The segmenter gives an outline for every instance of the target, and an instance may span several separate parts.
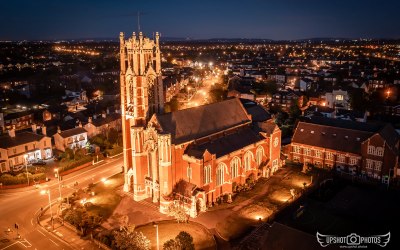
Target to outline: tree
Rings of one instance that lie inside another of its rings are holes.
[[[72,149],[68,148],[67,149],[66,147],[65,152],[66,159],[71,160],[69,159],[74,159],[74,153]]]
[[[163,249],[166,250],[179,250],[181,249],[179,244],[176,240],[172,239],[171,239],[167,241],[166,241],[163,246]]]
[[[75,209],[69,209],[66,213],[64,217],[64,220],[73,225],[79,230],[81,231],[82,235],[86,235],[88,230],[96,228],[100,223],[102,218],[98,216],[92,215],[91,215],[83,208],[79,208]]]
[[[177,221],[178,223],[183,222],[185,222],[187,220],[187,216],[183,207],[178,206],[172,203],[168,208],[167,213],[168,216],[170,216],[174,217]]]
[[[147,239],[142,232],[140,232],[134,231],[135,227],[133,226],[126,226],[122,227],[118,230],[114,231],[114,235],[116,246],[121,250],[146,250],[150,249],[150,240]]]
[[[209,94],[210,98],[210,102],[218,102],[223,100],[226,99],[227,95],[227,92],[223,87],[216,85],[210,90]]]
[[[107,131],[108,135],[108,142],[109,140],[110,144],[113,144],[118,143],[119,132],[116,129],[112,128]]]
[[[289,110],[289,117],[293,119],[297,119],[301,114],[301,111],[298,104],[296,103],[292,103]]]
[[[188,233],[184,231],[182,231],[174,238],[176,239],[171,239],[168,241],[164,243],[163,248],[165,250],[194,250],[195,248],[194,249],[193,237]]]
[[[176,236],[175,241],[177,241],[180,246],[180,249],[185,250],[194,250],[193,237],[188,233],[184,231],[182,231]]]

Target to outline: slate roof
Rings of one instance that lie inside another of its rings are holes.
[[[365,123],[343,120],[333,119],[322,117],[313,117],[312,119],[305,121],[300,121],[297,126],[294,134],[292,140],[293,143],[297,143],[335,150],[345,152],[349,152],[357,154],[360,154],[361,150],[361,143],[370,137],[375,134],[379,133],[392,149],[394,149],[399,139],[399,137],[393,127],[389,124],[378,124]]]
[[[374,133],[365,131],[354,130],[317,124],[301,122],[299,122],[296,129],[292,139],[292,143],[298,143],[308,145],[340,151],[345,152],[351,152],[359,155],[361,148],[361,142],[369,138]]]
[[[33,115],[33,111],[27,110],[28,111],[24,111],[11,113],[4,115],[4,120],[8,120],[15,119],[29,115]]]
[[[81,127],[77,127],[75,128],[74,128],[62,131],[60,134],[61,137],[66,138],[76,135],[88,132],[83,128]]]
[[[245,109],[237,98],[233,98],[220,102],[201,106],[177,111],[164,114],[155,114],[156,118],[161,128],[162,132],[171,134],[172,143],[178,144],[196,139],[231,128],[235,126],[251,122]]]
[[[121,115],[116,113],[112,114],[109,114],[104,118],[101,116],[98,118],[92,120],[92,124],[97,127],[104,125],[116,120],[121,119]]]
[[[250,107],[246,107],[247,112],[252,116],[252,121],[255,122],[260,122],[268,120],[272,117],[271,116],[267,110],[263,107],[259,105],[257,105]]]
[[[16,136],[13,138],[8,135],[4,135],[0,137],[0,148],[6,149],[12,147],[32,142],[39,141],[46,136],[40,134],[36,134],[32,132],[22,132],[20,133],[16,133]]]
[[[228,154],[238,150],[247,146],[265,139],[265,138],[256,132],[249,127],[245,128],[240,130],[232,134],[227,135],[212,141],[207,142],[199,145],[193,144],[186,149],[185,154],[196,158],[201,159],[206,150],[212,154],[215,154],[217,158],[221,157]]]

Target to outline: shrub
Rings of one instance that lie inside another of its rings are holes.
[[[178,206],[173,203],[168,207],[167,214],[169,216],[174,216],[178,223],[183,222],[185,222],[187,220],[187,216],[183,207]]]
[[[0,183],[2,183],[4,185],[10,185],[27,184],[27,178],[26,173],[19,173],[18,175],[14,176],[10,174],[4,174],[0,176]],[[38,181],[43,180],[46,178],[46,174],[44,173],[40,173],[34,174],[28,173],[29,182],[32,183],[35,181],[37,182]]]
[[[76,161],[64,161],[60,162],[59,172],[63,172],[67,170],[72,169],[76,167],[80,166],[84,164],[92,161],[93,160],[92,156],[88,155],[87,155]]]
[[[119,154],[123,152],[123,147],[120,146],[116,144],[114,144],[112,148],[113,149],[107,149],[106,152],[108,156],[113,156]]]

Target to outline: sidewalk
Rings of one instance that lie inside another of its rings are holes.
[[[54,234],[56,236],[61,239],[68,244],[74,249],[98,249],[98,246],[97,246],[89,240],[81,239],[73,228],[72,229],[62,224],[62,220],[57,217],[56,213],[56,209],[57,205],[55,203],[53,206],[53,218],[55,218],[53,222],[54,224],[54,230],[52,230],[52,224],[51,220],[50,209],[46,208],[43,213],[39,218],[39,224],[45,229],[49,232]]]

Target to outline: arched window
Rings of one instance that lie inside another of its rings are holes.
[[[251,163],[253,158],[253,154],[249,151],[247,151],[244,156],[244,163],[245,171],[247,171],[251,169]]]
[[[223,163],[219,163],[217,169],[217,186],[219,186],[223,184],[224,182],[224,171],[226,167],[227,166]]]
[[[261,165],[264,153],[264,150],[262,146],[259,146],[257,149],[256,154],[256,158],[257,166],[260,166]]]
[[[240,164],[240,159],[238,157],[234,157],[231,161],[231,173],[232,179],[237,177],[238,175],[238,171]]]
[[[204,169],[204,184],[212,183],[211,182],[211,166],[209,165],[207,166],[205,166]]]

